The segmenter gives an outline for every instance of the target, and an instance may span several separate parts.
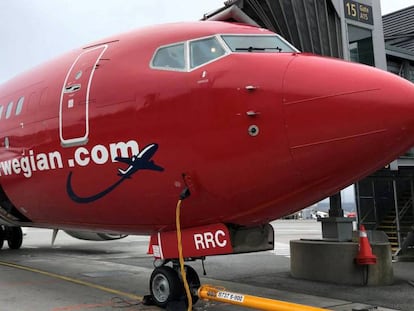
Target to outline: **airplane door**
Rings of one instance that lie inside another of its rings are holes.
[[[59,117],[59,129],[61,145],[65,147],[87,144],[89,133],[89,118],[90,90],[97,64],[108,47],[107,45],[101,45],[84,51],[77,57],[71,66],[66,76],[61,93]]]

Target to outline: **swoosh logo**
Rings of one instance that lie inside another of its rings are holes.
[[[127,164],[129,166],[125,169],[118,169],[118,174],[116,174],[120,177],[116,182],[100,192],[89,196],[83,197],[76,194],[73,188],[72,184],[72,180],[73,172],[70,172],[67,178],[66,187],[67,193],[71,200],[77,203],[85,204],[86,203],[90,203],[100,199],[108,194],[114,190],[119,186],[126,180],[131,178],[134,174],[141,170],[150,170],[162,172],[164,168],[155,164],[151,159],[154,155],[158,149],[158,144],[153,143],[148,145],[138,154],[134,155],[130,158],[119,157],[115,158],[116,161]]]

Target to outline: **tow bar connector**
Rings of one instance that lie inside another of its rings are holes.
[[[200,299],[208,300],[231,304],[260,310],[283,311],[327,311],[327,309],[323,309],[309,306],[292,303],[260,297],[256,296],[248,295],[226,291],[225,288],[216,287],[209,285],[202,285],[198,291],[198,295]]]

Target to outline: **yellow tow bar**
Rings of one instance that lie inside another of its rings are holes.
[[[264,298],[250,295],[246,295],[238,293],[228,292],[224,288],[220,288],[214,287],[210,285],[202,285],[198,291],[198,295],[201,299],[221,302],[260,310],[283,311],[327,311],[327,309],[318,308],[314,307],[281,301]]]

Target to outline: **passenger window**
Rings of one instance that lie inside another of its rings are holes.
[[[11,115],[13,106],[13,102],[10,102],[7,107],[6,111],[6,115],[5,116],[7,120]]]
[[[211,61],[225,54],[225,51],[216,38],[212,37],[213,38],[209,38],[190,42],[190,50],[191,68],[197,67],[201,65]]]
[[[3,105],[0,105],[0,120],[2,118],[3,114]]]
[[[18,114],[19,116],[22,111],[24,101],[24,97],[23,96],[21,97],[20,98],[17,103],[16,109],[15,113],[17,117]]]
[[[153,59],[152,66],[157,67],[168,69],[185,69],[185,62],[184,43],[180,44],[169,46],[158,49]]]

